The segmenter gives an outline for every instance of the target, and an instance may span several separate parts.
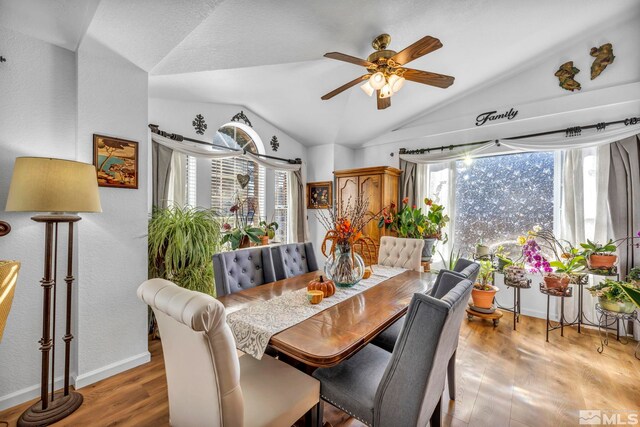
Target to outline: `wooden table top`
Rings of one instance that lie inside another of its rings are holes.
[[[317,367],[328,367],[333,366],[352,355],[368,343],[377,335],[405,314],[414,293],[424,293],[432,287],[435,277],[433,273],[420,273],[413,271],[407,271],[382,282],[353,297],[347,299],[273,336],[270,341],[270,345],[279,351],[310,366]],[[241,309],[255,303],[277,297],[287,292],[305,288],[310,280],[316,277],[320,272],[311,272],[296,277],[267,284],[224,296],[217,299],[227,308]]]

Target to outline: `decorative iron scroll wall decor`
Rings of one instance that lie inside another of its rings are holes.
[[[3,236],[8,235],[11,230],[9,223],[2,221],[0,221],[0,237]]]
[[[489,121],[493,121],[503,119],[511,120],[517,116],[519,110],[515,110],[511,107],[510,110],[506,112],[497,115],[497,111],[492,111],[486,112],[479,114],[476,118],[476,126],[481,126]]]
[[[5,58],[2,56],[0,56],[0,63],[6,62],[6,58]]]
[[[197,134],[202,135],[203,135],[207,128],[207,124],[205,123],[205,119],[201,114],[197,114],[195,118],[192,122],[192,124]]]
[[[573,78],[581,71],[573,65],[573,61],[568,61],[560,66],[558,70],[554,74],[559,80],[559,86],[568,91],[581,90],[581,85]]]
[[[591,66],[591,80],[593,80],[600,75],[602,71],[606,69],[608,65],[613,63],[615,58],[613,54],[612,43],[608,43],[603,45],[598,48],[592,47],[590,51],[590,56],[596,58],[593,62]]]
[[[251,127],[253,127],[250,121],[243,111],[241,109],[241,111],[232,117],[231,120],[233,122],[238,122],[242,121],[243,122],[247,125]]]
[[[271,138],[270,143],[270,145],[273,151],[276,153],[279,147],[279,143],[278,139],[275,135]]]

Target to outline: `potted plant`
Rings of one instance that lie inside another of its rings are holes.
[[[495,255],[498,260],[497,271],[504,271],[507,266],[513,264],[513,259],[509,258],[510,252],[505,251],[504,245],[499,245],[496,249]]]
[[[484,244],[483,243],[481,238],[476,244],[475,249],[475,254],[477,258],[485,258],[489,257],[491,253],[490,250],[489,246],[488,246]]]
[[[580,284],[585,279],[586,275],[583,271],[585,268],[585,260],[584,256],[578,254],[578,250],[572,247],[570,251],[562,253],[559,260],[551,261],[550,265],[555,268],[555,272],[559,274],[561,273],[568,274],[571,284]]]
[[[206,209],[173,206],[162,209],[154,208],[148,227],[149,278],[157,277],[170,280],[185,288],[213,295],[215,291],[212,264],[211,260],[214,254],[221,251],[220,225],[215,212]]]
[[[251,199],[244,199],[238,194],[236,194],[236,201],[229,211],[234,215],[235,227],[228,222],[223,223],[223,233],[222,244],[230,243],[232,250],[249,247],[252,242],[259,244],[261,243],[261,237],[265,234],[262,228],[253,226],[253,215],[255,208]]]
[[[624,313],[632,313],[635,309],[635,305],[628,292],[628,289],[636,290],[635,286],[621,281],[617,281],[610,279],[606,279],[598,284],[588,288],[589,292],[594,296],[598,297],[599,302],[602,308],[609,311]]]
[[[273,221],[269,223],[265,221],[260,221],[259,226],[262,230],[264,234],[260,237],[261,241],[261,245],[267,245],[269,241],[275,238],[276,231],[278,230],[279,226],[277,222]]]
[[[436,203],[431,198],[425,198],[424,203],[428,208],[425,221],[423,234],[424,244],[422,256],[422,260],[426,262],[430,262],[433,254],[433,248],[438,240],[439,241],[446,242],[448,239],[447,235],[443,233],[443,229],[450,220],[449,216],[444,213],[444,206]]]
[[[637,286],[640,286],[640,267],[635,267],[630,270],[628,275],[627,278],[627,282],[631,283]]]
[[[456,251],[454,247],[452,247],[447,258],[439,251],[438,252],[443,263],[444,268],[450,270],[454,270],[455,266],[457,262],[460,259],[461,255],[460,249]]]
[[[472,290],[472,295],[473,305],[478,308],[491,309],[493,306],[493,302],[496,292],[500,289],[493,285],[493,273],[495,270],[490,260],[480,260],[480,270],[475,284]]]
[[[611,238],[607,243],[603,245],[597,242],[587,240],[587,243],[581,243],[580,245],[583,249],[582,256],[588,260],[589,268],[593,270],[597,270],[604,269],[609,270],[613,268],[617,261],[617,255],[615,254],[617,247],[616,243]]]

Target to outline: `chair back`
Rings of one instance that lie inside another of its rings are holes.
[[[244,405],[242,391],[240,385],[240,367],[233,336],[226,322],[225,310],[222,304],[211,296],[182,288],[169,281],[162,279],[151,279],[141,284],[137,291],[138,297],[152,308],[157,320],[161,335],[169,397],[170,425],[180,427],[213,426],[242,426]]]
[[[353,249],[355,253],[359,254],[362,258],[365,266],[370,266],[376,264],[378,261],[378,248],[374,240],[368,236],[364,236],[358,240],[353,244]]]
[[[459,283],[467,278],[460,273],[455,272],[450,270],[443,269],[439,271],[433,287],[430,292],[429,295],[435,298],[440,299],[452,290]]]
[[[377,390],[374,405],[374,425],[381,426],[391,425],[414,426],[426,426],[443,393],[448,363],[455,349],[465,308],[472,288],[472,283],[466,279],[459,283],[440,300],[424,294],[415,294],[410,304],[404,325]]]
[[[280,280],[293,277],[312,271],[318,270],[318,265],[316,259],[314,250],[311,241],[304,243],[294,243],[275,246],[271,248],[276,280]]]
[[[479,273],[480,265],[473,261],[463,258],[459,258],[454,267],[453,271],[457,272],[468,278],[474,283]]]
[[[20,268],[20,263],[16,261],[0,261],[0,343],[2,340],[3,334],[11,307],[15,291],[15,286]]]
[[[388,236],[383,236],[380,240],[380,245],[378,255],[378,264],[388,266],[405,268],[421,272],[422,268],[421,264],[422,252],[424,245],[424,240],[420,239],[399,238]]]
[[[213,255],[213,264],[216,292],[216,296],[219,297],[257,286],[275,281],[275,275],[271,252],[269,247],[255,247],[220,253]]]

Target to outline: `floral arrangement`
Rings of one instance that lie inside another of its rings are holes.
[[[331,240],[332,242],[330,253],[334,254],[336,245],[348,244],[352,245],[363,237],[362,232],[367,224],[377,215],[371,215],[368,210],[369,203],[368,198],[358,197],[354,200],[350,197],[346,204],[342,204],[339,210],[330,210],[325,214],[323,210],[316,216],[327,231],[327,235],[326,240]]]
[[[225,221],[222,226],[223,235],[222,240],[222,244],[230,243],[233,250],[243,247],[249,246],[250,242],[261,243],[260,237],[266,234],[262,228],[253,226],[253,219],[256,207],[253,199],[244,199],[238,194],[236,194],[234,203],[229,210],[233,216],[235,227],[231,225],[229,221]]]
[[[537,235],[542,229],[538,226],[534,226],[533,229],[528,232],[526,237],[524,236],[519,236],[517,242],[522,248],[522,254],[524,263],[529,267],[529,272],[534,273],[551,273],[553,270],[547,258],[543,253],[540,245],[536,240]]]
[[[409,205],[407,196],[402,201],[402,208],[397,212],[395,203],[391,203],[390,206],[383,209],[378,223],[378,227],[388,229],[397,232],[399,237],[406,238],[434,238],[438,240],[446,240],[448,236],[442,234],[442,230],[450,220],[448,215],[444,214],[444,206],[436,204],[432,199],[425,198],[424,203],[428,208],[426,214],[422,212],[422,208],[419,208],[415,205]]]

